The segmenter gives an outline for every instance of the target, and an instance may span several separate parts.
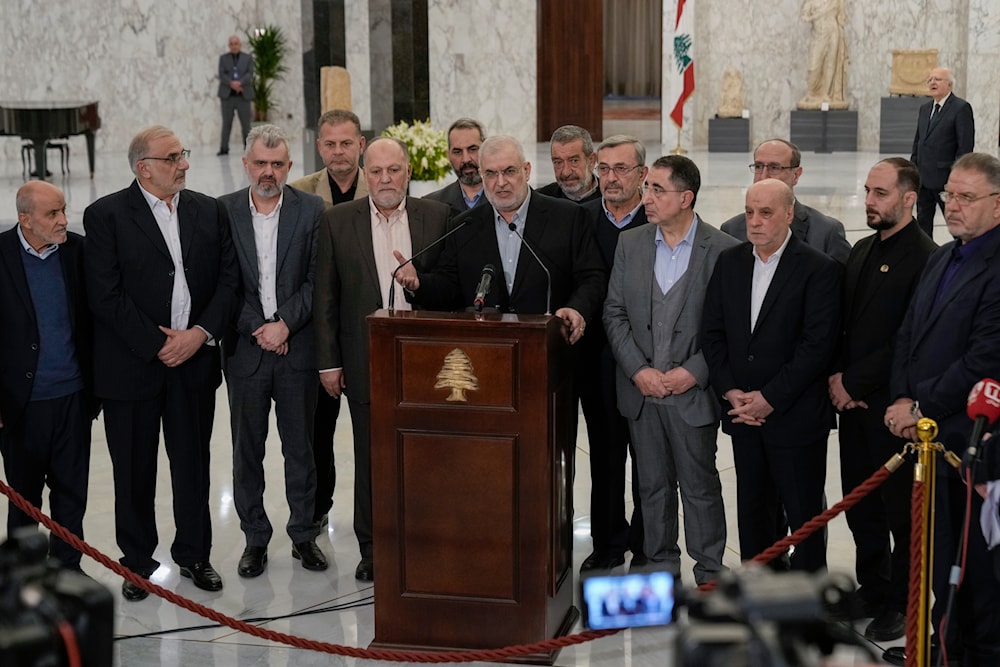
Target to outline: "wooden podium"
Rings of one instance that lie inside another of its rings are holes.
[[[368,317],[371,344],[372,456],[375,586],[375,648],[433,651],[498,648],[536,642],[568,634],[579,615],[573,604],[572,533],[572,472],[575,441],[567,426],[573,403],[568,347],[561,336],[561,321],[555,317],[381,310]],[[517,658],[513,662],[552,664],[559,650]]]

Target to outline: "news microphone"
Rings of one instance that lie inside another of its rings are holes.
[[[475,297],[473,303],[476,312],[481,312],[485,304],[485,299],[490,290],[492,280],[495,275],[495,267],[491,264],[486,264],[483,268],[480,280],[477,287]]]
[[[408,264],[464,227],[468,224],[468,220],[463,220],[460,224],[414,254],[395,268],[391,275],[388,310],[394,310],[394,302],[396,278],[397,273],[400,269]]]
[[[523,246],[527,248],[531,254],[536,260],[546,275],[547,279],[546,302],[546,308],[545,315],[551,315],[551,275],[548,269],[539,257],[533,248],[517,229],[516,225],[511,221],[507,227],[518,236],[521,241]]]
[[[992,379],[981,379],[971,390],[967,399],[967,415],[974,420],[974,424],[968,447],[963,455],[962,464],[963,468],[969,468],[978,458],[980,445],[985,429],[1000,417],[1000,383]]]

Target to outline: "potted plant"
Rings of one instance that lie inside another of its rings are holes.
[[[280,27],[271,24],[247,33],[247,42],[251,49],[254,60],[254,96],[255,120],[264,122],[268,121],[270,111],[277,107],[273,97],[272,87],[275,81],[282,80],[288,69],[284,62],[287,51],[286,39]]]
[[[437,182],[452,172],[448,156],[447,132],[433,128],[429,119],[425,121],[414,121],[412,124],[402,121],[385,129],[383,135],[401,140],[408,146],[412,172],[411,177],[412,181],[422,181]]]

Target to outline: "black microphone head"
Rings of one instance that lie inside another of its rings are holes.
[[[496,274],[495,267],[491,264],[486,264],[482,269],[483,274],[488,274],[493,278]]]
[[[515,223],[511,222],[508,225],[509,230],[513,232],[517,232],[517,227]]]

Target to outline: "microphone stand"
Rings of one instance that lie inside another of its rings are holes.
[[[460,224],[420,250],[405,261],[399,264],[392,272],[388,302],[388,310],[394,311],[394,302],[396,277],[399,270],[411,262],[467,225],[467,221],[462,221]]]
[[[517,229],[516,225],[512,221],[508,225],[508,229],[516,234],[521,241],[523,246],[527,248],[531,254],[545,273],[547,278],[546,307],[545,315],[551,315],[551,275],[548,269],[531,246]]]

